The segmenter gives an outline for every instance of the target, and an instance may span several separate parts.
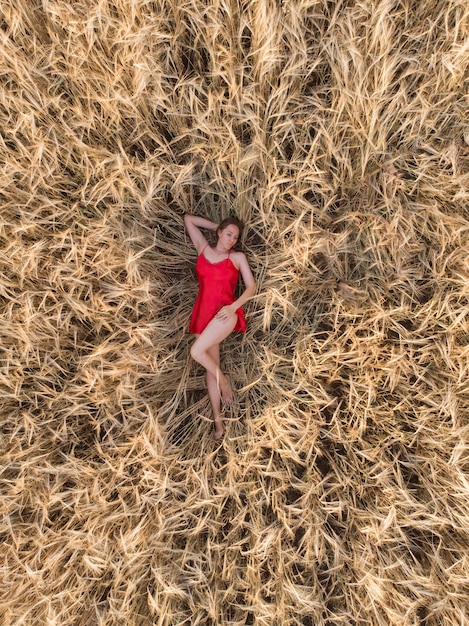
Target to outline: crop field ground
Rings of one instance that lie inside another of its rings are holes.
[[[469,3],[465,0],[4,0],[0,7],[0,573],[0,625],[5,626],[461,626],[469,624],[469,127],[468,123]],[[222,344],[222,362],[235,387],[235,404],[225,412],[226,434],[215,442],[203,369],[190,358],[189,316],[197,293],[194,249],[184,229],[183,216],[189,212],[217,221],[234,213],[247,223],[241,242],[257,281],[257,294],[246,306],[247,334],[233,334]]]

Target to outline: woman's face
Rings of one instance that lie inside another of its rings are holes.
[[[218,241],[221,245],[227,249],[231,249],[235,245],[238,240],[239,236],[239,228],[235,225],[229,225],[218,232]]]

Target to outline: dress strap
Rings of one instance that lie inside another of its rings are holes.
[[[205,250],[208,246],[209,244],[207,243],[201,251],[200,254],[204,255],[203,254]]]

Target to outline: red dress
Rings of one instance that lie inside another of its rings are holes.
[[[228,258],[216,263],[209,262],[204,255],[205,247],[197,258],[196,267],[196,272],[199,284],[199,291],[190,319],[189,332],[199,335],[220,309],[224,306],[232,304],[235,300],[235,290],[239,276],[239,271],[234,265],[228,253]],[[244,310],[240,306],[236,311],[238,318],[233,331],[245,332],[246,328]]]

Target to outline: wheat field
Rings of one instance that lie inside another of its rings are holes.
[[[1,423],[0,625],[75,626],[461,626],[469,624],[469,357],[468,336],[469,248],[468,1],[448,0],[5,0],[1,5],[0,53]],[[257,295],[245,306],[249,331],[226,339],[221,356],[236,388],[235,404],[226,414],[224,441],[214,441],[203,370],[190,358],[189,316],[197,291],[194,250],[184,230],[183,215],[188,212],[219,221],[233,212],[247,223],[242,245],[257,280]]]

